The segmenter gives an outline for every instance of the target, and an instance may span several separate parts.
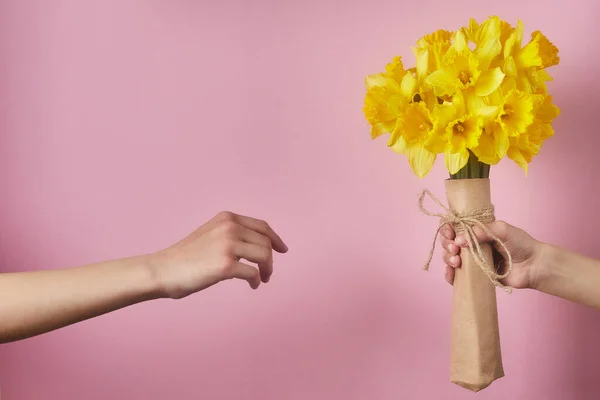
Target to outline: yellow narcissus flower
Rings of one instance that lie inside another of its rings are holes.
[[[440,68],[443,64],[443,58],[451,45],[451,40],[454,33],[446,30],[439,30],[431,34],[425,36],[417,41],[417,47],[413,49],[416,59],[416,69],[420,80],[425,79],[428,75],[430,73]]]
[[[495,165],[506,155],[510,144],[508,135],[496,121],[492,121],[485,126],[479,139],[478,146],[472,149],[472,151],[481,162],[490,165]]]
[[[532,37],[531,42],[537,44],[538,49],[538,53],[541,59],[541,64],[542,68],[547,68],[558,64],[560,60],[558,53],[558,48],[549,41],[546,36],[539,31],[534,31],[531,36]]]
[[[427,78],[426,83],[432,87],[437,96],[452,96],[457,92],[472,88],[477,96],[487,96],[496,90],[502,82],[504,74],[499,67],[491,69],[483,68],[484,63],[489,63],[486,58],[490,55],[481,52],[479,56],[471,51],[466,40],[466,38],[462,32],[457,32],[454,37],[454,42],[445,55],[443,61],[443,67],[430,74]]]
[[[510,146],[507,153],[508,157],[517,163],[525,172],[527,175],[528,169],[528,165],[532,160],[532,158],[538,154],[542,146],[543,141],[552,136],[554,132],[550,124],[544,124],[541,120],[536,120],[527,130],[525,133],[517,137],[510,138]]]
[[[552,103],[552,96],[549,95],[544,97],[541,101],[538,102],[535,113],[536,118],[540,120],[545,123],[550,124],[553,120],[555,118],[561,113],[558,107]]]
[[[533,122],[524,133],[518,136],[510,138],[510,146],[507,153],[508,157],[514,161],[527,173],[528,169],[528,165],[532,160],[532,158],[538,154],[542,146],[543,142],[554,135],[554,130],[551,124],[554,118],[558,116],[560,112],[558,108],[552,102],[552,96],[536,96],[534,104],[535,110],[535,118]]]
[[[446,167],[451,174],[455,174],[467,164],[469,157],[469,150],[478,146],[479,138],[482,133],[482,116],[466,113],[466,106],[461,94],[456,94],[450,102],[435,106],[433,113],[435,124],[435,134],[432,136],[446,142],[443,150]]]
[[[445,139],[435,135],[433,116],[424,102],[414,102],[405,107],[401,116],[398,120],[397,129],[398,134],[397,139],[391,146],[394,151],[398,153],[406,154],[410,165],[415,174],[421,178],[428,174],[431,169],[436,158],[436,154],[445,146]]]
[[[366,118],[371,127],[371,138],[374,139],[393,130],[396,124],[397,117],[389,107],[387,102],[395,93],[387,87],[373,86],[368,89],[365,99],[363,111]]]
[[[470,41],[476,45],[473,51],[477,58],[482,69],[487,70],[495,57],[499,55],[502,49],[501,38],[502,27],[501,20],[497,17],[491,17],[480,25],[472,18],[470,22],[469,28],[463,28],[461,32],[466,40]]]
[[[500,129],[510,137],[514,137],[524,132],[533,121],[534,117],[534,107],[535,95],[527,94],[522,92],[516,88],[516,82],[512,79],[505,80],[500,89],[483,100],[491,106],[486,108],[485,112],[496,121]],[[489,109],[494,110],[493,114]]]
[[[504,98],[499,108],[499,112],[496,120],[509,137],[513,137],[517,136],[526,130],[529,125],[533,122],[533,96],[525,94],[513,88]]]
[[[531,40],[528,44],[521,48],[523,32],[524,28],[522,22],[519,20],[517,26],[506,41],[504,48],[504,59],[503,70],[506,75],[516,77],[520,71],[529,68],[546,68],[558,64],[559,60],[558,54],[558,50],[541,32],[537,31],[532,34]]]
[[[468,162],[471,156],[483,164],[496,165],[502,158],[509,157],[526,170],[533,157],[538,154],[543,142],[554,134],[551,121],[560,113],[548,93],[547,83],[553,79],[545,69],[559,63],[558,50],[540,31],[534,31],[528,44],[522,45],[524,26],[519,20],[515,27],[495,16],[480,23],[472,18],[468,25],[456,31],[438,30],[419,39],[413,49],[416,60],[415,67],[405,69],[401,57],[396,57],[386,66],[385,71],[365,78],[367,91],[364,104],[364,114],[371,127],[371,137],[376,138],[386,133],[390,134],[388,145],[395,152],[405,154],[415,174],[422,178],[429,172],[438,154],[444,154],[446,168],[456,178],[470,177],[474,168],[464,169],[466,165],[476,166],[481,164]]]
[[[413,80],[412,74],[406,72],[400,57],[396,57],[386,67],[386,72],[367,76],[365,80],[367,91],[365,98],[363,111],[365,116],[371,127],[371,137],[374,139],[384,134],[392,132],[395,128],[400,106],[404,103],[408,103],[408,98],[416,88],[416,83],[412,84]]]

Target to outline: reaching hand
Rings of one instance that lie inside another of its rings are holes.
[[[513,267],[511,274],[501,283],[514,288],[530,288],[534,286],[538,272],[540,255],[542,247],[540,243],[524,231],[501,221],[496,221],[486,226],[492,233],[505,244],[512,257]],[[450,225],[446,225],[440,231],[441,243],[444,250],[443,258],[446,265],[446,280],[452,284],[454,280],[454,268],[461,267],[460,249],[469,250],[465,237],[456,234]],[[505,272],[506,264],[506,258],[502,248],[496,244],[488,234],[481,227],[476,227],[475,231],[478,243],[491,243],[493,247],[494,261],[495,266],[501,274]]]
[[[224,280],[236,278],[246,280],[253,289],[257,289],[261,282],[268,282],[273,272],[273,250],[284,254],[288,249],[281,239],[266,222],[252,218],[227,212],[222,212],[181,241],[170,247],[151,256],[151,264],[152,275],[157,279],[162,297],[182,298]],[[258,268],[240,261],[242,259],[257,264]]]

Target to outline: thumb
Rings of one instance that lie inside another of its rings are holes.
[[[474,231],[476,239],[480,244],[485,243],[489,243],[493,241],[495,237],[503,242],[507,241],[510,235],[511,226],[503,221],[496,221],[486,225],[487,230],[483,230],[481,226],[475,226]],[[468,247],[468,242],[464,233],[461,233],[455,240],[456,245],[463,247]]]

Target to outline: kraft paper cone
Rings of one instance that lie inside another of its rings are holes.
[[[495,287],[477,264],[473,260],[468,249],[461,249],[462,267],[455,270],[453,301],[451,339],[451,382],[475,392],[486,388],[495,380],[504,376],[501,353]],[[491,205],[490,184],[489,179],[459,179],[446,181],[446,191],[449,208],[457,213]],[[481,246],[490,265],[493,265],[491,246],[487,244]]]

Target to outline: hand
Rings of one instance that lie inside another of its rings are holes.
[[[236,278],[246,280],[253,289],[257,289],[261,282],[268,282],[273,272],[273,250],[284,254],[288,249],[281,239],[266,222],[252,218],[227,212],[222,212],[181,241],[170,247],[151,256],[150,266],[152,275],[156,279],[160,296],[179,299],[204,289],[224,280]],[[257,264],[258,268],[241,262],[242,259]]]
[[[535,286],[540,266],[540,254],[542,250],[542,244],[520,229],[501,221],[496,221],[486,226],[492,233],[505,244],[512,257],[513,267],[511,274],[501,283],[514,288],[531,288]],[[452,285],[454,280],[454,269],[461,266],[460,249],[468,250],[467,242],[464,236],[457,236],[451,226],[447,225],[440,230],[441,244],[444,249],[443,259],[446,264],[446,280]],[[475,233],[479,243],[490,243],[493,247],[494,263],[500,274],[505,273],[506,267],[506,258],[502,248],[480,227],[475,227]]]

